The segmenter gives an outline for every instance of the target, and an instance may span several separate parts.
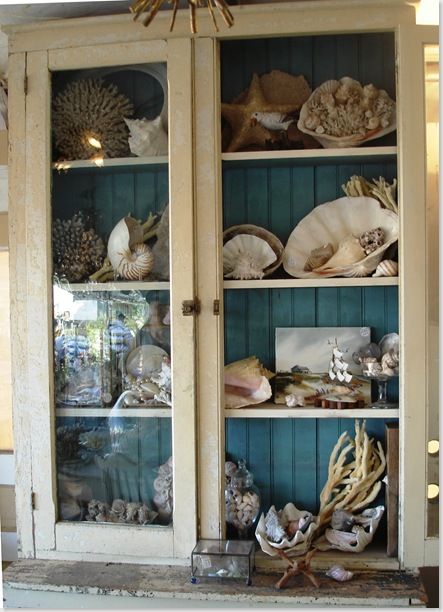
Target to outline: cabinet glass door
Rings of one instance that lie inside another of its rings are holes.
[[[154,555],[188,557],[196,541],[194,422],[194,316],[183,317],[181,303],[193,299],[193,241],[191,147],[190,41],[178,39],[170,42],[153,41],[43,54],[29,54],[28,72],[39,76],[27,98],[28,128],[36,118],[32,140],[38,153],[33,172],[40,177],[29,196],[35,205],[26,223],[42,223],[51,247],[47,265],[32,267],[33,283],[49,287],[48,278],[52,278],[50,294],[32,309],[34,329],[45,327],[47,312],[51,309],[52,344],[46,357],[34,359],[35,421],[41,425],[33,431],[33,453],[38,454],[43,474],[34,476],[36,550],[145,558]],[[43,402],[44,389],[50,389],[53,410],[49,413]],[[28,252],[40,263],[37,239]],[[176,90],[168,93],[168,81],[176,83]],[[180,433],[186,435],[186,445],[180,444]],[[191,161],[177,164],[177,159]]]

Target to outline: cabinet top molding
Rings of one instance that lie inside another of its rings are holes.
[[[186,38],[207,38],[234,39],[238,37],[256,37],[270,35],[278,36],[345,32],[353,32],[365,30],[380,31],[392,30],[403,24],[415,24],[415,9],[412,0],[319,0],[315,2],[303,0],[268,4],[230,6],[235,22],[231,29],[220,22],[220,32],[215,32],[209,13],[205,12],[198,13],[199,32],[194,35],[189,32],[189,15],[187,9],[178,10],[174,31],[169,33],[170,11],[160,11],[148,28],[134,21],[131,13],[115,15],[44,21],[18,25],[10,25],[0,28],[9,36],[9,53],[66,48],[123,42],[136,42],[155,39]]]

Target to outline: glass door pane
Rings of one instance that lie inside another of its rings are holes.
[[[52,132],[53,148],[52,193],[52,235],[54,330],[54,389],[56,412],[58,520],[137,525],[172,525],[172,430],[169,241],[168,105],[166,63],[53,73],[52,84]]]

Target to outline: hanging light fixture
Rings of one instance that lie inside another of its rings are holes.
[[[197,31],[196,20],[196,8],[207,6],[214,26],[215,30],[218,31],[214,10],[216,7],[229,28],[234,24],[234,18],[225,0],[186,0],[190,11],[190,20],[191,30],[194,35]],[[130,7],[130,11],[134,14],[134,20],[137,20],[145,11],[149,11],[147,15],[143,20],[143,24],[146,28],[153,21],[164,0],[136,0]],[[175,23],[176,14],[179,6],[179,0],[168,0],[172,5],[172,16],[170,26],[171,33]]]

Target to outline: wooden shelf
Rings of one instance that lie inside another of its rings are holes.
[[[135,417],[146,418],[151,418],[172,417],[172,411],[170,407],[164,405],[152,406],[154,407],[114,409],[110,408],[90,408],[80,407],[58,408],[56,410],[56,417],[96,417],[111,418],[118,417],[131,418]]]
[[[138,166],[145,165],[153,165],[168,164],[168,156],[155,156],[151,157],[134,157],[103,159],[103,165],[97,165],[93,160],[76,160],[59,162],[55,162],[52,164],[52,168],[61,172],[65,172],[71,169],[83,168],[96,169],[111,167]]]
[[[358,286],[362,287],[381,286],[396,286],[400,283],[398,277],[380,277],[340,278],[335,277],[331,278],[320,278],[298,279],[294,278],[286,279],[269,279],[265,278],[260,280],[224,280],[223,285],[224,289],[258,289],[271,288],[275,289],[284,288],[296,288],[339,287],[353,287]]]
[[[221,157],[224,162],[263,161],[269,162],[275,160],[309,160],[313,159],[317,160],[335,158],[347,158],[352,157],[356,158],[369,157],[379,158],[381,156],[393,156],[397,154],[397,146],[380,146],[378,147],[361,147],[326,149],[281,150],[275,151],[255,151],[245,152],[223,153]]]
[[[360,409],[345,409],[341,410],[335,409],[313,408],[289,408],[283,405],[271,403],[264,403],[258,406],[254,406],[235,409],[224,409],[225,418],[328,418],[372,418],[378,418],[382,419],[391,418],[399,418],[399,408],[390,408],[384,409],[367,407]]]
[[[140,290],[144,291],[163,290],[168,291],[170,288],[170,283],[167,281],[117,281],[115,282],[105,282],[101,283],[97,282],[79,283],[60,283],[59,287],[68,291],[73,292],[77,291],[80,292],[115,292]]]

